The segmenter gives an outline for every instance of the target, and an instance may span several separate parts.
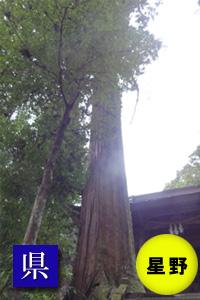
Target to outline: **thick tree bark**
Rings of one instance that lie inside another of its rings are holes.
[[[38,190],[32,210],[28,225],[26,231],[23,243],[26,244],[35,244],[37,239],[41,224],[44,210],[52,183],[52,178],[55,165],[57,156],[59,152],[64,137],[64,133],[70,121],[70,114],[71,108],[66,108],[66,109],[63,115],[56,133],[55,138],[50,151],[45,168],[43,174],[42,181]]]
[[[132,228],[128,198],[123,155],[121,127],[121,98],[119,92],[109,94],[105,101],[94,102],[93,107],[91,129],[90,158],[89,173],[86,186],[83,195],[80,225],[80,233],[74,272],[74,279],[73,283],[78,293],[73,299],[83,299],[82,295],[89,299],[95,287],[99,287],[103,292],[103,286],[106,282],[111,286],[117,287],[124,279],[131,276],[135,283],[135,292],[143,290],[138,282],[134,268],[133,239],[132,232]],[[105,295],[96,295],[94,299],[105,300]],[[105,293],[108,294],[112,291],[108,288]]]

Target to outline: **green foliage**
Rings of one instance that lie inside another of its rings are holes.
[[[179,188],[188,186],[192,186],[200,185],[200,146],[198,146],[196,150],[189,156],[189,161],[181,170],[177,172],[177,174],[176,178],[166,185],[166,187],[167,189],[172,188]]]
[[[11,255],[12,251],[12,244],[21,243],[31,210],[36,192],[41,179],[43,168],[51,140],[54,133],[54,118],[50,117],[50,114],[46,113],[33,122],[25,113],[21,113],[11,120],[3,116],[0,123],[0,175],[0,205],[1,209],[0,216],[0,226],[1,230],[0,239],[0,258],[1,270],[0,275],[2,278],[0,287],[3,286],[9,275],[10,280],[12,265]],[[64,264],[62,268],[62,275],[66,278],[70,278],[72,272],[71,267],[72,260],[75,249],[76,235],[76,229],[66,209],[64,209],[66,204],[77,203],[79,200],[81,191],[84,185],[86,148],[83,148],[87,141],[85,129],[85,125],[81,124],[77,114],[66,133],[64,141],[57,164],[54,175],[55,179],[52,188],[50,200],[47,207],[38,243],[54,244],[58,244]],[[40,293],[40,299],[43,299]]]
[[[49,102],[56,107],[61,99],[60,94],[60,74],[63,79],[63,86],[67,100],[71,98],[78,87],[83,98],[92,93],[96,81],[102,81],[104,85],[109,78],[120,79],[121,88],[135,89],[134,77],[142,73],[145,65],[155,58],[160,45],[148,31],[144,30],[144,25],[148,19],[148,13],[140,13],[147,5],[147,1],[135,1],[131,0],[121,1],[90,0],[84,1],[36,1],[6,1],[0,2],[0,31],[2,38],[2,47],[0,59],[0,67],[4,75],[0,88],[3,105],[2,110],[6,113],[10,113],[17,108],[27,104],[29,108],[34,109],[38,106],[44,108],[45,103]],[[139,23],[138,28],[129,26],[129,12],[135,12]],[[21,89],[23,90],[24,98],[17,92]]]
[[[60,0],[56,1],[48,0],[43,1],[33,0],[1,0],[0,5],[0,34],[1,38],[0,51],[0,203],[1,210],[0,215],[0,290],[9,277],[9,286],[11,282],[11,260],[12,244],[21,243],[23,238],[34,199],[40,184],[46,160],[57,127],[66,103],[73,101],[75,93],[79,92],[79,101],[75,106],[71,119],[71,123],[66,132],[53,175],[53,184],[49,201],[46,210],[38,242],[45,243],[58,243],[62,256],[63,266],[62,275],[69,279],[71,275],[71,263],[74,252],[76,240],[76,228],[64,209],[65,204],[78,203],[85,179],[86,161],[88,134],[88,128],[85,113],[90,104],[94,90],[101,86],[104,91],[111,89],[117,84],[121,90],[136,89],[136,77],[144,72],[144,67],[156,58],[160,44],[145,28],[154,10],[147,0],[108,0]],[[35,290],[34,294],[24,292],[24,299],[55,299],[55,294],[51,291],[44,293]],[[137,26],[130,26],[130,14],[134,14]],[[5,299],[9,299],[8,291],[4,288]]]

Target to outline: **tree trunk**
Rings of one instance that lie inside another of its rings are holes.
[[[32,210],[28,225],[26,231],[23,243],[26,244],[35,244],[37,239],[41,224],[44,210],[52,183],[52,178],[57,156],[61,147],[64,136],[64,132],[70,121],[70,113],[71,109],[66,108],[56,133],[54,141],[51,148],[43,174],[42,181],[38,190]]]
[[[90,159],[88,177],[83,196],[80,225],[80,233],[78,245],[76,262],[75,263],[73,284],[78,294],[73,299],[83,299],[83,295],[88,299],[97,299],[101,300],[106,299],[109,295],[110,299],[122,299],[120,298],[112,298],[111,295],[115,288],[121,284],[124,280],[131,276],[134,281],[134,287],[135,292],[139,292],[143,291],[136,277],[134,262],[132,226],[127,190],[123,154],[121,126],[121,96],[119,91],[117,92],[109,93],[106,101],[99,99],[93,105],[91,128]]]

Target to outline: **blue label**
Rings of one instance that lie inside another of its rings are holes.
[[[58,245],[13,245],[13,288],[25,288],[27,287],[32,288],[58,288]]]

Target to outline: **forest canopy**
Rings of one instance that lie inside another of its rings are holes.
[[[62,289],[68,290],[73,271],[72,264],[76,250],[77,234],[79,225],[74,210],[74,204],[80,203],[88,176],[89,153],[88,144],[91,134],[91,114],[95,96],[97,103],[102,103],[106,108],[117,107],[118,120],[120,124],[120,98],[123,91],[138,89],[137,77],[143,73],[146,66],[156,58],[160,44],[147,29],[148,20],[154,15],[157,2],[152,6],[145,0],[106,1],[102,0],[66,0],[52,1],[2,0],[0,4],[0,121],[0,225],[1,229],[0,240],[0,291],[2,299],[11,299],[13,292],[11,288],[12,260],[12,245],[24,243],[59,244],[61,263],[60,289],[56,291],[24,291],[19,299],[62,299],[63,295]],[[135,18],[134,26],[129,25],[131,16]],[[109,98],[111,94],[118,97]]]
[[[200,185],[200,146],[198,146],[194,152],[189,156],[189,161],[181,170],[177,171],[177,174],[175,179],[174,179],[166,185],[166,187],[167,189],[172,188],[179,188],[189,186],[195,186]]]

